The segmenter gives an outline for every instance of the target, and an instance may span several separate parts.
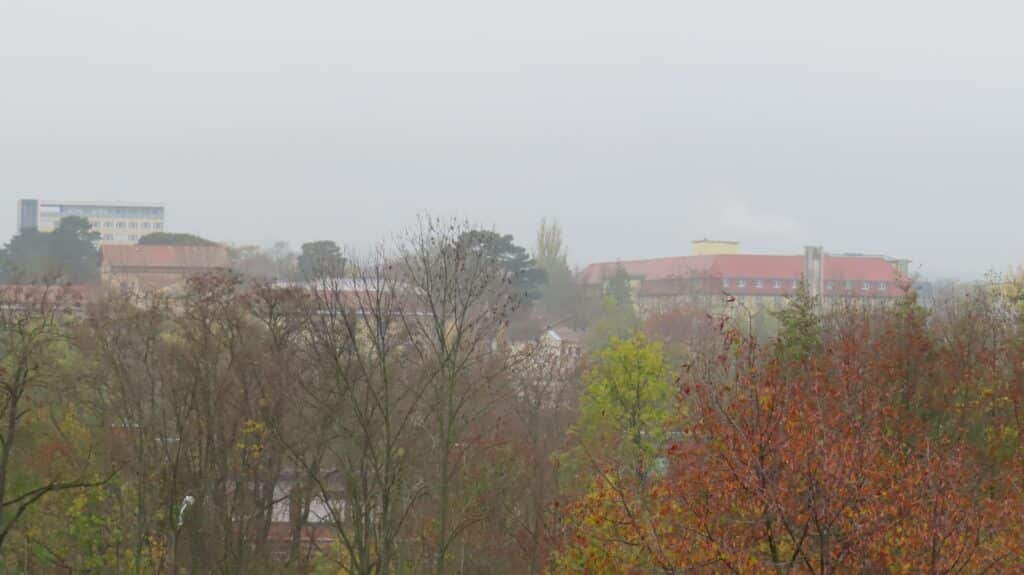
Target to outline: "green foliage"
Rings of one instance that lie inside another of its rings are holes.
[[[634,305],[632,295],[631,279],[624,267],[620,264],[617,268],[615,275],[610,278],[605,289],[605,293],[611,295],[620,306],[628,307],[632,309]]]
[[[608,450],[614,460],[628,462],[641,480],[647,473],[663,437],[666,420],[673,407],[668,368],[664,360],[661,343],[649,342],[643,335],[639,334],[627,339],[613,338],[608,347],[597,355],[595,366],[586,378],[587,384],[581,404],[581,413],[577,429],[585,446],[589,449]]]
[[[92,230],[87,220],[80,217],[65,217],[53,232],[40,232],[34,229],[26,230],[12,238],[5,247],[0,258],[6,282],[15,283],[90,283],[98,280],[98,252],[95,246],[101,235]]]
[[[563,242],[562,231],[557,221],[553,219],[550,225],[546,219],[542,219],[537,235],[536,244],[536,258],[538,266],[549,271],[562,267],[568,273],[567,255],[566,248]]]
[[[629,276],[623,267],[619,266],[617,272],[607,283],[604,294],[596,303],[591,313],[590,324],[587,334],[586,342],[589,349],[595,352],[604,348],[615,338],[622,339],[630,338],[640,328],[640,322],[633,302]]]
[[[261,280],[298,280],[303,279],[298,271],[297,255],[292,252],[286,242],[277,242],[271,249],[265,250],[257,246],[250,245],[229,247],[228,252],[232,270],[244,276]]]
[[[547,275],[528,254],[525,248],[515,245],[513,235],[504,235],[488,230],[471,230],[461,233],[457,241],[461,249],[485,254],[501,267],[514,288],[514,293],[518,294],[524,310],[529,309],[529,304],[540,298],[542,285],[547,281]]]
[[[796,362],[803,361],[821,349],[821,326],[817,311],[817,304],[809,293],[806,282],[801,282],[796,293],[790,299],[786,308],[775,314],[780,326],[777,344],[777,353],[779,358],[786,362]]]
[[[21,535],[21,541],[12,547],[28,547],[33,555],[31,560],[34,565],[65,566],[75,572],[121,574],[155,572],[155,564],[162,552],[158,545],[148,544],[137,551],[131,544],[130,531],[133,526],[130,516],[126,512],[125,485],[111,483],[104,488],[60,493],[44,504],[30,517],[28,525]]]
[[[586,334],[586,345],[592,351],[599,351],[607,347],[615,339],[626,339],[631,337],[638,331],[639,323],[635,310],[631,306],[621,305],[613,296],[603,296],[597,303],[597,309],[593,312],[589,327]]]
[[[188,246],[211,246],[218,245],[217,243],[192,234],[183,233],[155,232],[143,236],[137,241],[138,245]]]
[[[334,242],[329,240],[322,240],[302,244],[300,254],[298,258],[298,269],[303,278],[312,279],[337,278],[343,276],[346,260],[342,255],[340,247]]]
[[[24,570],[26,565],[60,567],[96,573],[129,573],[126,566],[134,561],[129,550],[124,546],[126,524],[119,508],[119,489],[109,480],[109,461],[101,462],[106,446],[98,436],[93,414],[87,412],[88,399],[76,390],[36,389],[37,406],[27,413],[19,430],[20,440],[12,456],[13,469],[7,486],[9,495],[27,493],[57,483],[80,481],[83,487],[49,491],[23,514],[4,547]],[[60,357],[51,356],[50,362],[63,371],[82,361],[71,353]],[[4,514],[3,523],[8,524],[15,518],[9,512]]]
[[[562,231],[557,222],[553,220],[550,224],[543,219],[537,234],[536,249],[537,267],[544,271],[548,282],[542,288],[539,306],[544,315],[554,321],[563,321],[577,329],[583,327],[585,320],[585,301],[581,289],[575,282],[567,261],[567,255],[562,236]]]
[[[896,304],[895,310],[895,316],[907,329],[911,329],[919,332],[924,329],[928,318],[928,310],[919,303],[917,293],[911,292],[905,296],[899,299]]]

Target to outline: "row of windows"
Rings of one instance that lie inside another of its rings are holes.
[[[781,280],[777,279],[773,280],[754,279],[749,281],[751,286],[757,289],[762,289],[769,286],[774,289],[783,289],[785,286],[791,289],[798,289],[799,280]],[[873,289],[877,289],[877,291],[886,291],[888,287],[886,282],[874,282],[864,281],[859,283],[861,291],[869,291]],[[723,277],[722,286],[726,288],[730,287],[733,281],[736,288],[744,288],[748,287],[748,280],[744,279],[738,279],[732,280]],[[843,282],[843,289],[849,291],[854,289],[855,282],[851,281]],[[826,284],[826,290],[835,290],[837,282],[829,281]]]
[[[790,289],[797,289],[799,282],[798,280],[770,280],[756,279],[750,281],[753,288],[764,288],[769,285],[774,289],[783,289],[787,284]],[[722,281],[723,287],[728,288],[734,281],[735,287],[744,288],[748,286],[748,280],[744,279],[739,279],[731,280],[725,277]]]
[[[864,282],[859,282],[861,291],[869,291],[876,288],[879,291],[886,291],[888,287],[886,282],[878,282],[862,281]],[[855,282],[851,281],[842,282],[842,289],[849,291],[854,290]],[[839,282],[828,281],[830,282],[826,282],[826,290],[834,290]]]
[[[86,217],[108,216],[109,217],[151,217],[158,218],[163,216],[163,208],[131,207],[93,206],[44,206],[40,210],[52,213],[58,213],[62,216],[76,215]]]
[[[162,228],[162,224],[158,222],[143,222],[141,223],[133,221],[127,222],[121,221],[117,222],[109,221],[103,221],[94,223],[95,227],[126,229],[136,229],[140,227],[143,229],[150,229],[159,230]]]
[[[113,241],[116,237],[112,234],[102,234],[102,241]],[[127,238],[128,240],[133,242],[139,239],[139,235],[128,235]]]

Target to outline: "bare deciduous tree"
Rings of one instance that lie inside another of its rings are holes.
[[[454,220],[425,219],[401,242],[399,258],[402,275],[417,308],[417,314],[403,316],[411,347],[421,367],[428,386],[425,396],[428,408],[422,421],[424,434],[429,438],[432,465],[428,468],[431,500],[431,516],[436,519],[427,531],[434,541],[427,546],[434,572],[440,575],[449,573],[448,556],[453,544],[463,532],[483,517],[475,512],[474,498],[457,497],[456,489],[463,464],[475,451],[473,431],[483,415],[489,412],[494,397],[493,388],[500,383],[508,367],[496,344],[497,338],[521,298],[511,289],[516,279],[500,266],[486,244],[467,244],[458,240],[471,228]]]

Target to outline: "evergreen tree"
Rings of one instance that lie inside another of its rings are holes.
[[[340,247],[333,241],[327,240],[322,240],[302,244],[298,262],[299,271],[304,278],[312,280],[330,278],[338,278],[343,276],[346,260],[342,255]]]
[[[95,244],[101,235],[93,230],[86,219],[75,216],[63,218],[54,232],[41,232],[35,229],[26,230],[13,237],[2,252],[2,264],[6,281],[14,283],[90,283],[98,280],[98,252]]]
[[[458,239],[460,249],[487,254],[487,256],[503,269],[509,281],[513,283],[515,292],[520,296],[521,310],[527,311],[532,303],[540,298],[542,285],[547,281],[547,275],[530,256],[524,248],[515,244],[513,236],[508,234],[501,234],[488,230],[472,230],[461,233]]]
[[[618,305],[625,307],[633,308],[633,304],[631,279],[626,270],[621,264],[619,264],[614,275],[610,279],[605,289],[606,293],[614,298]]]
[[[821,325],[817,312],[818,304],[810,294],[806,281],[801,281],[795,294],[790,298],[787,307],[775,314],[780,324],[777,346],[778,357],[786,362],[796,362],[803,361],[822,348],[820,335]]]

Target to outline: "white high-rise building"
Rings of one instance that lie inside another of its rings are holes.
[[[80,202],[54,202],[31,199],[21,199],[18,206],[18,231],[35,228],[43,232],[54,231],[63,217],[78,216],[87,219],[94,230],[100,233],[100,244],[134,244],[141,237],[147,234],[164,230],[164,206],[157,204],[143,204]]]

